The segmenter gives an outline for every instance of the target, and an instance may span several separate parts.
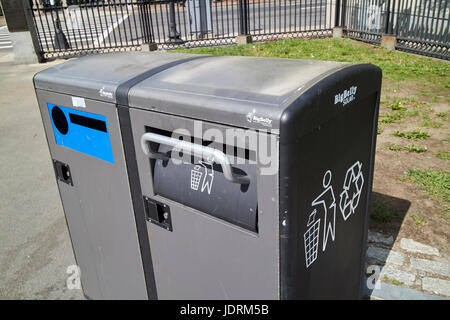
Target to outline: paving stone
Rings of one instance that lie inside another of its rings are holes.
[[[424,254],[428,255],[432,255],[439,256],[439,250],[436,248],[415,241],[411,239],[406,238],[402,238],[400,242],[400,247],[405,250],[411,252]]]
[[[428,272],[448,277],[450,277],[450,265],[430,260],[422,259],[411,257],[410,260],[410,264],[413,268],[427,272]]]
[[[368,241],[374,243],[378,243],[390,246],[392,245],[394,241],[392,236],[388,236],[381,233],[375,232],[369,230],[368,235]]]
[[[421,278],[417,278],[415,282],[415,286],[416,285],[421,287],[422,285],[422,279]]]
[[[443,295],[448,296],[450,296],[450,281],[434,278],[428,277],[426,277],[422,279],[422,286],[423,290]]]
[[[390,266],[384,266],[380,274],[380,280],[384,280],[386,278],[399,281],[406,285],[413,285],[415,281],[416,276],[412,273],[400,270]]]
[[[372,259],[377,261],[378,262],[399,265],[399,266],[403,265],[405,259],[405,255],[401,253],[387,249],[373,246],[369,246],[367,250],[367,255],[369,259]]]
[[[370,289],[365,285],[365,292],[364,296],[373,300],[446,300],[446,298],[433,294],[427,293],[409,288],[402,286],[395,285],[387,283],[381,282],[380,289]]]

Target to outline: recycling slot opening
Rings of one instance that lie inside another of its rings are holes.
[[[151,127],[146,127],[146,132],[151,134],[156,138],[145,142],[143,148],[147,148],[151,154],[149,158],[153,179],[153,188],[155,194],[177,202],[181,204],[226,221],[251,231],[257,232],[257,192],[256,179],[257,173],[254,165],[250,165],[250,161],[256,159],[256,152],[250,150],[206,140],[196,139],[176,133]],[[202,156],[195,152],[186,152],[186,149],[174,147],[170,145],[175,139],[183,141],[194,149],[201,148],[204,153],[213,151],[214,157]],[[167,141],[167,143],[159,143],[155,140]],[[237,161],[238,157],[243,155],[242,161]],[[223,160],[218,161],[217,155]]]

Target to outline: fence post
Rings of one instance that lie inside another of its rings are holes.
[[[55,49],[60,50],[67,50],[71,48],[69,43],[65,35],[62,30],[61,26],[61,22],[58,15],[58,11],[56,9],[55,11],[56,16],[54,19],[55,33],[54,42],[53,44]],[[53,12],[51,16],[53,20]]]
[[[333,38],[343,38],[344,36],[344,27],[342,21],[342,19],[340,19],[341,15],[341,5],[342,5],[340,0],[336,0],[335,7],[335,25],[333,29]]]
[[[335,9],[335,27],[339,27],[340,25],[340,16],[341,2],[340,0],[336,0]]]
[[[341,18],[340,23],[343,28],[346,28],[347,26],[346,21],[347,23],[346,18],[347,4],[347,0],[343,0],[341,14]]]
[[[248,0],[239,0],[239,33],[236,40],[237,44],[245,44],[250,43],[252,42],[252,38],[249,31],[249,4]]]
[[[391,1],[389,0],[387,0],[386,5],[386,15],[385,24],[384,33],[386,34],[390,34],[389,30],[390,28],[390,16],[391,12],[390,11],[390,7]]]
[[[180,44],[185,42],[180,38],[180,33],[177,31],[176,26],[175,9],[174,4],[175,0],[171,0],[169,3],[169,37],[168,42],[173,43]]]
[[[395,50],[396,44],[396,38],[392,33],[391,22],[390,18],[391,12],[391,0],[387,0],[386,3],[386,17],[385,21],[384,32],[381,37],[381,46],[386,48],[390,50]]]
[[[143,41],[143,43],[141,46],[141,51],[153,51],[157,50],[157,45],[154,41],[153,37],[151,19],[151,13],[149,0],[140,0],[138,4],[138,12]]]
[[[34,22],[30,5],[31,0],[2,0],[3,13],[5,17],[9,32],[10,32],[13,44],[14,59],[14,63],[30,63],[43,62],[44,58],[38,40]]]

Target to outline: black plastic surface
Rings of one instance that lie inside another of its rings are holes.
[[[52,110],[51,114],[53,122],[55,126],[60,133],[64,135],[67,134],[68,130],[68,123],[67,119],[64,114],[64,113],[59,107],[55,106]]]
[[[365,247],[367,234],[368,207],[372,184],[373,166],[381,75],[380,69],[371,65],[358,65],[345,68],[326,78],[312,87],[295,101],[283,114],[280,130],[280,227],[280,299],[357,299],[361,297],[363,267],[365,259]],[[355,99],[344,105],[336,95],[355,91],[351,87],[356,87]],[[349,214],[349,207],[344,206],[349,201],[356,205],[353,213]],[[356,185],[364,180],[359,198],[354,196],[358,194]],[[353,182],[352,169],[357,177]]]
[[[257,233],[257,207],[256,166],[251,164],[235,164],[233,167],[236,173],[249,175],[251,180],[250,185],[243,185],[230,182],[226,180],[219,165],[215,164],[212,165],[201,160],[197,160],[193,163],[189,163],[175,164],[172,160],[166,161],[158,160],[155,163],[154,174],[154,189],[155,193],[162,196],[237,225]],[[170,154],[171,148],[166,146],[160,146],[158,151],[162,153],[166,153]]]
[[[142,194],[139,177],[133,138],[130,116],[128,107],[118,106],[118,112],[120,125],[127,168],[131,194],[140,248],[146,284],[148,297],[151,300],[157,300],[157,293],[150,245],[146,221],[144,204],[142,200]]]

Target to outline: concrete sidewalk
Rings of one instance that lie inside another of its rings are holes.
[[[32,78],[35,73],[60,62],[30,65],[14,65],[12,52],[0,53],[0,218],[0,299],[83,299],[82,290],[67,290],[66,285],[66,268],[75,263],[71,245],[51,163],[45,136],[32,82]]]

